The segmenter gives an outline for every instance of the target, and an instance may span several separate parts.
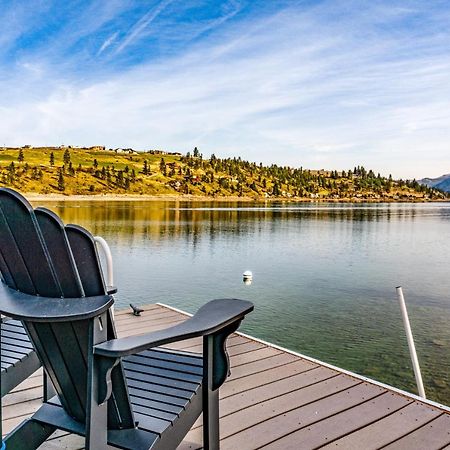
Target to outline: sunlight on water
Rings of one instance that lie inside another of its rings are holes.
[[[257,307],[242,326],[245,332],[300,352],[414,392],[415,386],[395,291],[397,285],[403,285],[428,396],[444,403],[450,404],[450,204],[375,204],[371,205],[219,203],[87,201],[83,202],[48,202],[47,206],[60,214],[66,223],[79,223],[109,242],[114,256],[118,306],[126,306],[130,302],[141,304],[163,302],[192,312],[207,300],[220,297],[241,297],[253,301]],[[242,284],[242,274],[246,269],[253,271],[253,283],[249,286]]]

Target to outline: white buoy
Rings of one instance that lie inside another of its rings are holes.
[[[243,273],[243,280],[244,284],[248,285],[252,283],[252,280],[253,276],[251,271],[248,270]]]

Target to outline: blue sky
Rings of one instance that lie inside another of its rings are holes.
[[[360,164],[385,174],[408,178],[440,175],[450,172],[450,4],[446,1],[385,1],[193,0],[9,1],[0,0],[0,145],[69,145],[105,145],[109,147],[157,148],[185,152],[196,146],[206,155],[241,156],[250,160],[315,168],[347,169]]]

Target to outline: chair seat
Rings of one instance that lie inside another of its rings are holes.
[[[201,390],[203,367],[202,355],[195,353],[175,351],[163,348],[157,348],[124,358],[123,362],[132,408],[139,423],[139,427],[152,432],[160,434],[167,428],[176,422]]]
[[[40,363],[27,334],[21,322],[16,320],[6,320],[1,323],[1,395],[2,397],[9,392],[33,373],[40,367]]]
[[[157,348],[124,358],[123,363],[133,411],[141,429],[160,435],[180,418],[199,391],[202,383],[203,365],[202,355],[197,353],[178,351],[162,348]],[[40,363],[26,332],[19,320],[7,320],[1,324],[1,356],[2,396],[7,393],[40,367]],[[55,406],[59,403],[52,402]]]
[[[202,384],[203,362],[201,354],[171,350],[164,348],[156,348],[122,359],[132,407],[138,426],[136,430],[112,430],[108,432],[108,443],[123,448],[136,449],[143,448],[158,447],[158,443],[172,435],[177,421],[185,422],[185,426],[177,427],[187,432],[192,424],[192,413],[198,418],[202,409]],[[51,424],[58,424],[58,427],[77,434],[84,434],[84,425],[76,422],[64,413],[59,401],[56,396],[46,404],[35,414],[35,418]],[[161,448],[171,448],[170,444],[165,441]],[[165,430],[173,430],[164,437]]]

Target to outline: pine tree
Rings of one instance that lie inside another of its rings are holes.
[[[54,154],[52,151],[50,154],[49,160],[50,166],[54,166],[55,160]]]
[[[58,183],[58,190],[60,191],[64,191],[65,189],[65,183],[62,169],[59,170]]]
[[[123,172],[124,171],[120,170],[117,172],[116,179],[116,184],[120,187],[122,187],[124,178],[123,176]]]
[[[63,160],[64,164],[68,165],[70,163],[71,159],[70,153],[69,149],[66,149],[63,156]]]
[[[8,167],[8,180],[11,185],[15,180],[16,175],[15,170],[15,166],[13,160]]]
[[[18,162],[21,163],[24,161],[24,156],[23,149],[20,149],[19,151],[18,158]]]
[[[161,158],[160,165],[160,169],[161,173],[165,176],[167,175],[166,168],[166,164],[164,158]]]
[[[142,173],[145,175],[148,175],[149,171],[148,167],[148,163],[147,160],[144,160]]]

